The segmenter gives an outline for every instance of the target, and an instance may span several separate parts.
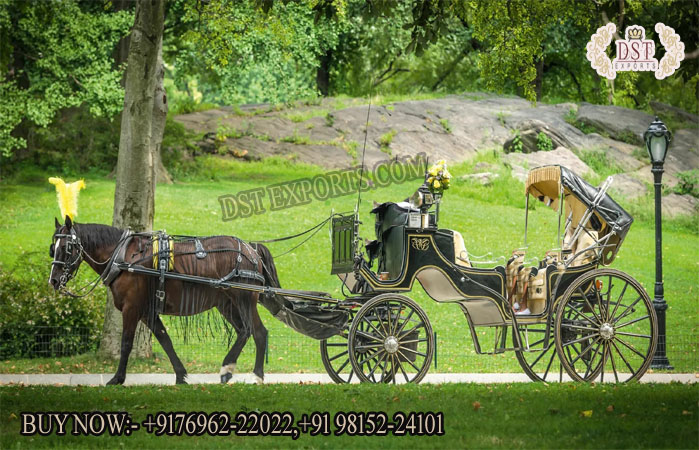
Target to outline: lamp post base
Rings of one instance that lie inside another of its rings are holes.
[[[656,283],[656,297],[653,301],[653,305],[658,319],[658,340],[656,350],[651,363],[650,368],[656,370],[674,370],[667,357],[666,332],[666,310],[668,309],[668,305],[662,296],[662,283]]]

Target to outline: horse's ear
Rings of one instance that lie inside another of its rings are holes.
[[[70,216],[66,215],[65,224],[69,229],[72,228],[73,224],[71,219]]]
[[[57,231],[61,226],[61,225],[57,218],[55,218],[55,227]]]

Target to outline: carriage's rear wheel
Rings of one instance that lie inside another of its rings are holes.
[[[405,296],[394,294],[384,294],[373,298],[363,305],[356,315],[349,330],[348,348],[350,361],[353,371],[362,382],[385,383],[407,382],[417,383],[422,380],[427,373],[434,353],[434,337],[431,325],[425,312],[417,303]]]
[[[350,325],[355,312],[350,312],[350,319],[341,333],[328,339],[322,340],[320,344],[321,359],[326,370],[331,379],[336,383],[341,384],[351,382],[353,378],[357,379],[353,372],[349,359],[348,346],[348,334]]]
[[[639,379],[647,370],[655,352],[657,337],[657,319],[651,300],[641,285],[629,275],[614,269],[598,269],[585,274],[574,281],[565,292],[558,307],[555,325],[555,336],[556,350],[565,370],[572,379],[579,381],[606,381],[625,382]]]

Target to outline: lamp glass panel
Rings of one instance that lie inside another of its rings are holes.
[[[650,140],[650,148],[652,160],[654,162],[660,162],[664,161],[667,144],[665,136],[652,136]]]

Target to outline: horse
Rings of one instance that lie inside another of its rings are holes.
[[[156,308],[156,292],[158,288],[158,277],[121,271],[108,284],[114,300],[114,305],[122,314],[123,322],[120,358],[116,374],[106,385],[123,384],[138,322],[143,322],[155,336],[170,360],[174,370],[177,384],[186,384],[187,371],[177,355],[159,313],[177,316],[190,316],[216,308],[233,327],[237,338],[223,360],[219,374],[222,383],[227,383],[234,373],[238,356],[252,333],[256,348],[256,358],[253,372],[257,382],[262,384],[264,377],[264,356],[268,332],[261,321],[257,308],[259,293],[244,290],[224,289],[172,279],[164,283],[165,301],[161,308]],[[155,269],[157,258],[153,258],[153,233],[137,233],[130,235],[122,229],[100,224],[76,224],[67,215],[63,226],[56,218],[50,253],[53,260],[48,284],[57,291],[64,289],[68,281],[73,278],[83,260],[104,280],[105,271],[109,269],[115,252],[122,254],[124,262]],[[211,236],[175,242],[171,250],[174,257],[172,270],[180,273],[220,280],[240,270],[263,275],[254,279],[243,281],[252,284],[265,284],[274,286],[279,284],[272,257],[268,249],[260,244],[251,245],[233,236]]]

